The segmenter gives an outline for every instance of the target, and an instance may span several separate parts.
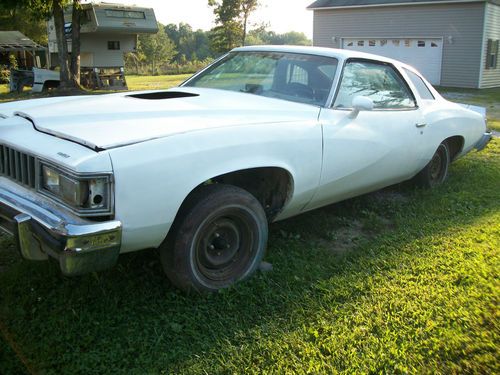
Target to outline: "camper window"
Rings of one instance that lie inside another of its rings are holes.
[[[120,50],[120,41],[108,41],[108,50]]]
[[[109,9],[107,10],[106,11],[106,16],[108,17],[123,18],[144,19],[145,19],[145,13],[140,11],[134,11],[114,10]]]

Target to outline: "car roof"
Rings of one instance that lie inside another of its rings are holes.
[[[390,63],[398,66],[407,67],[407,65],[399,61],[378,55],[355,51],[343,49],[328,48],[322,47],[300,46],[278,45],[258,45],[254,46],[246,46],[233,49],[231,52],[249,51],[270,52],[285,52],[307,54],[336,58],[340,60],[345,60],[351,58],[358,58],[375,60]]]

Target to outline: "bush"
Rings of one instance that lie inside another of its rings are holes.
[[[208,65],[213,62],[213,58],[208,58],[201,61],[199,60],[188,61],[183,64],[175,63],[166,63],[159,66],[156,70],[157,75],[191,74],[204,68]],[[142,62],[136,65],[132,62],[126,62],[125,70],[130,74],[139,75],[151,75],[151,71],[150,66],[147,62]]]
[[[196,72],[204,68],[208,65],[213,62],[213,58],[207,58],[207,59],[200,61],[199,60],[189,61],[183,64],[173,63],[165,64],[160,67],[159,71],[163,74],[171,75],[172,74],[191,74]]]
[[[8,84],[10,81],[10,69],[5,65],[0,65],[0,84]]]

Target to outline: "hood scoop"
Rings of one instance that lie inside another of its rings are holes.
[[[186,92],[172,91],[162,91],[160,92],[144,93],[127,95],[125,96],[138,99],[151,100],[155,100],[172,99],[179,98],[196,97],[200,95]]]

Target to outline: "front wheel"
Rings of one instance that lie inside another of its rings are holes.
[[[256,271],[264,255],[267,241],[268,231],[266,215],[261,205],[254,196],[242,189],[230,185],[215,184],[202,187],[195,191],[184,205],[169,237],[160,250],[162,263],[165,272],[174,285],[183,290],[214,291],[231,286],[236,282],[246,279]]]
[[[439,145],[439,146],[430,162],[415,176],[414,180],[417,185],[422,187],[431,188],[441,184],[446,180],[448,173],[449,166],[450,162],[450,156],[449,149],[445,141]]]

